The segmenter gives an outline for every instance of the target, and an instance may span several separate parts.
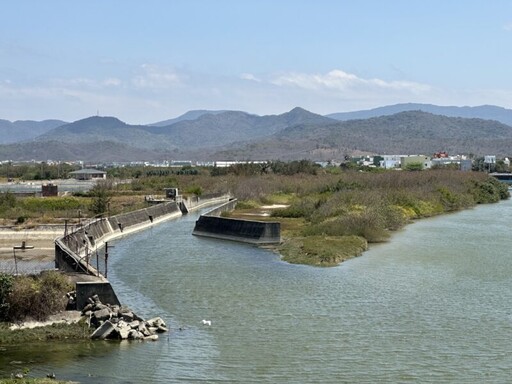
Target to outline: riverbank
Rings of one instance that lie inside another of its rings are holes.
[[[14,377],[16,378],[0,379],[0,384],[77,384],[77,383],[70,381],[63,381],[57,380],[53,378],[34,378],[18,377],[20,378]]]
[[[282,244],[272,247],[286,262],[325,267],[335,266],[344,261],[361,255],[373,243],[387,242],[392,233],[415,220],[472,208],[479,204],[493,203],[509,198],[508,186],[485,174],[454,171],[427,171],[425,172],[390,172],[378,174],[350,173],[344,174],[336,181],[318,185],[303,184],[297,187],[297,192],[291,193],[274,192],[257,199],[242,201],[237,205],[236,210],[226,215],[234,218],[267,221],[277,221],[281,223]]]
[[[6,346],[37,342],[80,340],[89,340],[91,332],[88,325],[85,320],[78,319],[77,321],[46,321],[38,322],[30,321],[13,326],[12,324],[0,323],[0,344]]]

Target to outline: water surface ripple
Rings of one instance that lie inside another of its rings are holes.
[[[162,316],[174,330],[156,342],[134,342],[90,344],[78,356],[63,362],[43,362],[34,367],[35,372],[53,370],[68,378],[87,383],[167,383],[172,382],[241,383],[440,382],[508,382],[512,368],[512,344],[509,339],[512,329],[512,271],[510,251],[512,244],[509,233],[512,202],[508,201],[441,217],[416,222],[394,236],[390,243],[374,246],[361,257],[328,269],[285,264],[271,251],[246,245],[190,236],[197,215],[190,215],[117,241],[111,252],[109,277],[120,299],[144,317]],[[202,326],[201,319],[211,320],[212,326]]]

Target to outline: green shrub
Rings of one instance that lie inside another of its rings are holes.
[[[8,317],[9,309],[9,305],[8,298],[12,291],[13,281],[14,280],[13,276],[8,274],[0,273],[0,321],[6,321]]]
[[[191,186],[186,189],[185,192],[185,193],[189,194],[193,194],[197,196],[201,196],[203,194],[203,190],[200,186],[194,185],[196,186]]]
[[[64,197],[48,197],[42,198],[30,197],[20,200],[19,204],[21,208],[34,212],[45,211],[52,211],[67,210],[78,209],[82,208],[83,204],[83,200],[76,197],[68,196]]]
[[[359,255],[367,249],[367,243],[365,239],[357,236],[343,236],[339,237],[319,236],[310,236],[303,238],[295,238],[281,245],[279,249],[285,261],[298,264],[305,264],[324,267],[337,265],[343,261]]]
[[[474,181],[471,191],[475,201],[477,204],[498,202],[501,199],[506,199],[510,196],[507,185],[492,177],[490,177],[483,181]]]
[[[56,271],[46,271],[39,275],[21,276],[14,277],[12,288],[7,297],[9,306],[7,319],[13,322],[25,320],[27,318],[32,318],[39,321],[44,320],[50,315],[65,309],[67,301],[65,294],[73,289],[73,288],[66,276]]]
[[[5,212],[10,209],[15,207],[17,202],[17,200],[15,196],[10,192],[3,192],[5,193],[0,193],[0,212]]]
[[[242,201],[237,201],[236,207],[235,208],[236,210],[251,209],[257,208],[259,206],[258,203],[253,200],[246,200]]]
[[[28,216],[27,216],[21,215],[23,216],[18,216],[17,220],[16,218],[16,223],[17,225],[22,224],[28,219]]]
[[[320,235],[333,236],[357,236],[365,238],[369,242],[379,242],[383,241],[389,237],[389,233],[386,229],[386,224],[383,216],[372,210],[365,210],[362,212],[353,212],[339,217],[306,227],[303,232],[304,236],[316,236]]]
[[[311,196],[300,199],[292,203],[289,207],[285,208],[276,209],[272,211],[271,215],[272,217],[295,218],[303,218],[310,219],[313,214],[317,208],[318,200]]]
[[[289,206],[291,207],[276,209],[271,212],[271,217],[293,218],[301,218],[306,216],[306,212],[300,207],[298,206]]]

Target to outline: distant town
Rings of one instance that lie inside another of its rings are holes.
[[[495,155],[486,155],[478,158],[472,155],[451,155],[446,152],[438,152],[432,155],[413,155],[409,154],[385,155],[347,156],[343,160],[318,161],[314,162],[322,167],[354,166],[374,168],[412,170],[418,170],[445,167],[466,171],[511,172],[509,157],[499,158]],[[239,164],[264,164],[272,161],[252,160],[193,161],[189,160],[138,161],[118,162],[87,162],[79,160],[75,161],[34,160],[28,161],[20,161],[4,160],[0,162],[0,166],[9,166],[14,167],[26,165],[56,166],[67,165],[76,169],[91,169],[106,170],[114,168],[135,167],[173,168],[194,167],[213,167],[224,168]],[[70,177],[74,176],[72,171]]]
[[[225,169],[229,167],[246,164],[259,164],[263,167],[271,161],[236,160],[214,161],[205,162],[185,160],[143,161],[96,163],[80,161],[61,162],[52,160],[40,161],[35,160],[20,162],[5,160],[0,162],[0,177],[4,177],[4,182],[0,184],[0,192],[10,191],[18,195],[51,196],[90,190],[98,180],[107,179],[107,175],[117,179],[116,183],[123,183],[123,177],[116,177],[120,172],[115,169],[143,168],[145,176],[169,174],[196,174],[200,168]],[[463,171],[478,171],[491,173],[503,181],[512,183],[512,177],[509,157],[498,158],[494,155],[479,157],[464,155],[451,155],[445,152],[438,152],[430,156],[424,155],[382,155],[347,157],[342,160],[320,161],[316,162],[305,160],[323,168],[334,167],[364,171],[379,170],[399,170],[416,171],[445,168]]]

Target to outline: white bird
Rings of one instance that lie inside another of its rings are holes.
[[[211,321],[209,320],[204,320],[203,318],[202,323],[204,325],[212,326],[211,325]]]

